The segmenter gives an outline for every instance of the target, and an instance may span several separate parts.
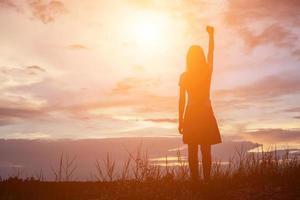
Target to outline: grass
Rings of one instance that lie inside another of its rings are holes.
[[[34,177],[24,179],[17,176],[9,178],[0,182],[0,199],[6,200],[21,199],[72,199],[76,200],[89,199],[156,199],[300,199],[300,163],[296,156],[291,157],[287,149],[285,155],[279,156],[276,151],[255,153],[251,153],[239,150],[229,161],[226,165],[218,161],[214,161],[212,169],[212,181],[207,184],[200,182],[196,184],[189,181],[189,173],[187,165],[178,151],[177,156],[177,166],[170,166],[166,156],[165,166],[153,165],[149,158],[147,153],[140,149],[134,153],[129,153],[129,157],[123,164],[121,169],[117,170],[115,161],[110,158],[109,154],[101,160],[96,160],[95,165],[95,171],[92,176],[95,181],[84,182],[72,181],[72,177],[76,169],[76,157],[72,157],[62,154],[59,160],[59,165],[57,168],[51,167],[54,177],[54,181],[45,181],[43,177],[42,170]]]

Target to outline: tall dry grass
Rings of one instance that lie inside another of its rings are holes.
[[[99,182],[128,181],[133,180],[138,182],[149,181],[172,180],[176,180],[185,181],[189,180],[189,170],[187,160],[181,155],[181,151],[177,151],[177,158],[176,165],[171,165],[167,155],[165,158],[164,165],[158,165],[149,158],[148,151],[143,150],[141,146],[134,152],[128,152],[128,158],[117,167],[117,162],[107,153],[105,158],[99,159],[96,160],[93,172],[91,174],[92,180]],[[212,180],[220,180],[243,179],[252,178],[256,179],[278,177],[283,177],[287,178],[300,177],[300,164],[298,154],[291,155],[288,149],[285,150],[285,154],[280,156],[276,149],[273,151],[264,151],[263,147],[259,152],[248,152],[242,149],[236,149],[235,152],[226,162],[218,160],[214,160],[212,166]],[[76,156],[72,156],[63,153],[59,157],[57,167],[50,166],[54,182],[63,182],[74,181],[75,173],[77,168],[76,161]],[[7,180],[27,180],[46,181],[42,167],[39,172],[32,176],[25,178],[21,175],[25,172],[19,170]],[[199,164],[200,178],[202,178],[202,164],[200,160]],[[2,181],[7,181],[4,179],[0,179]]]
[[[260,152],[248,152],[242,149],[236,149],[235,154],[231,156],[227,162],[215,160],[212,165],[212,179],[215,180],[243,179],[252,178],[256,179],[278,177],[283,177],[290,178],[300,176],[300,162],[297,154],[293,155],[290,154],[288,149],[286,150],[284,155],[278,155],[277,150],[271,151],[266,151],[262,148]],[[189,180],[189,170],[187,161],[182,156],[180,151],[177,151],[177,159],[176,166],[170,165],[167,155],[165,158],[165,165],[157,165],[149,160],[149,154],[140,148],[134,153],[129,153],[128,160],[127,158],[119,171],[116,170],[115,163],[109,155],[108,153],[105,159],[101,161],[97,160],[95,165],[96,171],[94,175],[97,181],[103,182],[112,181],[123,181],[127,180],[144,181],[150,180],[157,181],[168,179],[169,180],[179,180],[184,181]],[[200,173],[202,170],[201,161],[199,167]]]
[[[45,181],[42,168],[34,177],[23,178],[19,177],[20,173],[5,180],[0,180],[0,199],[42,199],[46,200],[59,199],[75,200],[90,199],[161,199],[176,199],[180,200],[193,199],[229,199],[233,200],[248,199],[300,199],[300,167],[299,160],[296,155],[291,156],[288,149],[285,154],[280,156],[276,151],[263,151],[256,153],[243,151],[240,149],[230,158],[225,165],[222,161],[214,160],[212,168],[212,180],[208,185],[201,182],[197,183],[196,188],[193,182],[189,182],[189,171],[186,159],[182,156],[180,151],[177,152],[177,159],[176,166],[170,164],[170,161],[166,155],[164,165],[157,165],[149,159],[148,153],[140,148],[135,152],[128,153],[128,158],[122,163],[120,168],[116,167],[116,162],[108,153],[104,158],[96,160],[93,175],[94,181],[82,182],[73,179],[76,168],[76,157],[72,157],[67,154],[62,154],[58,160],[58,165],[55,167],[51,167],[54,179],[54,181],[49,182]],[[200,161],[200,171],[202,169]]]

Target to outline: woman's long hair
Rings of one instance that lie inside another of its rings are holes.
[[[200,73],[206,71],[208,68],[205,56],[203,49],[200,46],[194,45],[189,48],[186,59],[186,71],[193,74],[196,73]]]
[[[190,47],[188,51],[186,60],[187,64],[186,69],[186,83],[189,88],[200,88],[198,87],[205,88],[209,88],[209,84],[206,84],[209,79],[209,69],[203,49],[199,46],[194,45]]]
[[[210,81],[209,81],[211,76],[208,64],[207,64],[203,49],[199,46],[195,45],[191,46],[187,54],[186,61],[186,84],[187,88],[191,89],[194,91],[198,91],[192,95],[196,94],[197,98],[202,99],[210,98],[209,97],[210,85]]]

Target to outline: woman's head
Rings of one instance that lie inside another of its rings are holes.
[[[203,70],[207,68],[207,65],[205,55],[203,50],[200,46],[194,45],[190,47],[187,54],[187,71],[199,71]]]

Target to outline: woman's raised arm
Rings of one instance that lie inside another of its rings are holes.
[[[209,35],[209,47],[208,51],[207,60],[209,66],[212,72],[213,68],[213,64],[214,50],[214,27],[210,26],[206,26],[208,27],[206,29]]]

